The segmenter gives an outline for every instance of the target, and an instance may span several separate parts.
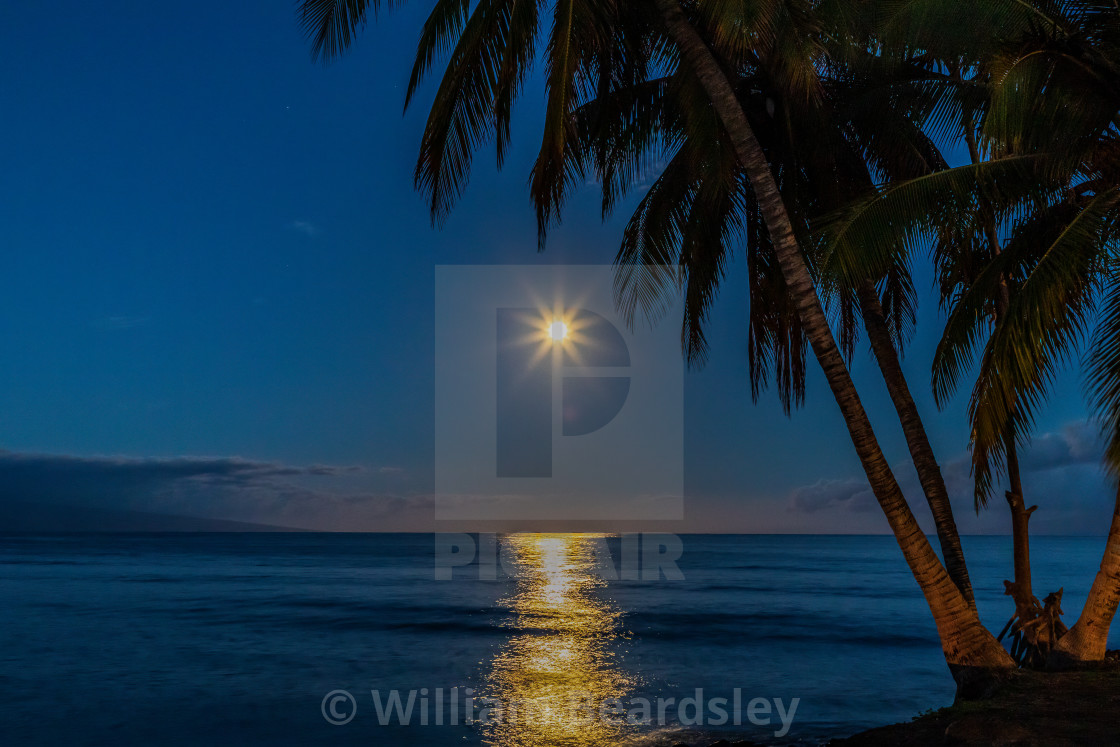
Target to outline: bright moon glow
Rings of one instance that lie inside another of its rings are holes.
[[[553,340],[560,341],[567,337],[568,331],[567,325],[560,321],[554,321],[549,328],[550,335]]]

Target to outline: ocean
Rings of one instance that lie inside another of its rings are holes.
[[[4,743],[26,745],[501,745],[652,745],[740,738],[775,744],[811,744],[899,720],[951,703],[954,689],[928,611],[892,536],[682,536],[678,578],[628,578],[624,541],[614,536],[516,534],[497,537],[498,558],[441,570],[453,577],[437,581],[432,534],[219,534],[102,534],[0,537],[0,730]],[[1037,595],[1064,587],[1065,621],[1073,624],[1099,563],[1104,538],[1036,537],[1032,547]],[[982,618],[997,631],[1013,611],[1001,582],[1011,574],[1009,537],[965,537],[965,548]]]

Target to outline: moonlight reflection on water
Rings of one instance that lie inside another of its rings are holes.
[[[636,685],[635,677],[618,667],[616,647],[628,635],[621,627],[621,611],[594,592],[605,583],[597,571],[596,541],[601,543],[601,535],[573,534],[521,534],[504,537],[501,550],[517,574],[514,594],[498,602],[515,614],[511,626],[517,631],[496,655],[481,695],[496,698],[507,710],[487,727],[487,742],[500,747],[536,747],[540,745],[584,746],[616,742],[635,731],[622,717],[606,720],[598,718],[600,704],[607,698],[626,699]]]

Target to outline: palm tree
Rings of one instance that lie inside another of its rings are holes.
[[[1087,359],[1091,402],[1103,425],[1107,440],[1105,464],[1115,478],[1120,472],[1120,286],[1117,271],[1116,230],[1120,222],[1120,71],[1120,9],[1116,5],[1080,0],[1065,3],[1037,2],[1043,19],[1013,41],[997,61],[1000,78],[993,104],[993,132],[1020,149],[1044,149],[1048,134],[1051,148],[1059,144],[1058,156],[1074,173],[1062,197],[1033,216],[1031,226],[1057,238],[1051,245],[1065,250],[1060,269],[1045,256],[1034,265],[1027,282],[1036,281],[1038,297],[1063,299],[1073,308],[1070,345],[1081,342],[1082,313],[1087,320],[1102,299],[1099,322],[1090,340]],[[1079,619],[1058,641],[1049,659],[1056,668],[1104,658],[1109,628],[1120,601],[1120,493],[1118,497],[1102,561]],[[1007,323],[1017,335],[1033,330],[1016,318]]]
[[[812,38],[775,37],[775,24],[813,15],[811,5],[795,0],[743,5],[716,3],[685,9],[675,0],[647,0],[638,3],[557,0],[552,7],[553,22],[545,53],[547,99],[541,149],[531,175],[530,192],[536,206],[541,241],[558,216],[566,194],[584,172],[588,155],[580,151],[574,116],[582,93],[593,95],[649,80],[661,65],[695,78],[705,98],[690,105],[712,108],[723,135],[750,185],[779,270],[806,337],[828,381],[874,493],[933,614],[946,660],[959,684],[966,689],[975,674],[1007,669],[1014,663],[982,623],[924,536],[883,454],[828,321],[793,224],[767,157],[719,60],[736,61],[780,39],[798,46],[782,76],[790,96],[816,96],[818,58]],[[465,184],[473,151],[487,136],[496,139],[500,163],[508,137],[510,108],[536,52],[540,4],[533,0],[491,0],[471,9],[465,0],[439,0],[424,26],[408,98],[440,49],[451,48],[450,58],[425,128],[416,175],[417,186],[428,195],[435,221],[444,216]],[[303,19],[315,40],[315,52],[329,54],[343,49],[373,3],[368,0],[303,0]]]
[[[985,316],[980,317],[963,301],[976,283],[980,269],[1004,251],[1000,230],[1001,216],[983,192],[978,192],[967,215],[943,215],[933,254],[943,303],[950,321],[933,359],[934,401],[943,408],[959,382],[961,371],[959,360],[964,355],[978,324],[998,325],[1007,313],[1017,280],[1000,273],[990,295],[983,299]],[[1042,665],[1053,642],[1066,630],[1059,618],[1061,591],[1049,596],[1046,607],[1033,595],[1029,543],[1029,520],[1037,507],[1026,508],[1017,447],[1023,424],[1014,414],[1019,408],[1014,401],[1005,404],[1012,415],[995,446],[1003,449],[1003,465],[1009,487],[1005,495],[1010,510],[1013,545],[1013,581],[1005,581],[1006,594],[1013,599],[1015,611],[999,638],[1010,632],[1012,655],[1020,664]],[[942,109],[943,128],[952,142],[964,142],[971,164],[976,165],[1008,154],[983,137],[983,112],[989,96],[991,50],[957,45],[957,59],[925,61],[927,77],[937,83],[928,87],[932,110]],[[973,438],[972,458],[975,481],[974,501],[978,511],[988,505],[993,483],[993,451],[985,440]],[[990,394],[986,386],[998,372],[992,371],[990,349],[984,350],[969,409],[974,427],[977,413]]]
[[[979,355],[980,361],[969,407],[970,420],[973,426],[972,451],[975,509],[987,507],[993,487],[993,444],[981,436],[976,426],[994,396],[989,384],[999,376],[994,337],[989,333],[1005,320],[1021,279],[1001,272],[988,277],[995,287],[982,286],[980,272],[1007,249],[999,230],[999,216],[990,201],[978,195],[976,212],[963,222],[945,221],[934,251],[943,303],[949,320],[933,360],[933,391],[938,406],[943,408],[956,387],[962,370],[961,359],[970,356],[968,348],[978,337],[985,340]],[[1019,444],[1028,428],[1017,401],[1001,403],[1009,415],[995,448],[1003,450],[1003,465],[1009,487],[1005,494],[1011,517],[1013,581],[1005,581],[1005,593],[1014,601],[1015,611],[1000,635],[1011,634],[1011,654],[1021,665],[1042,666],[1053,643],[1067,630],[1060,618],[1061,590],[1048,595],[1044,604],[1033,593],[1030,553],[1029,522],[1037,506],[1027,507],[1019,463]],[[993,155],[982,153],[973,111],[964,108],[962,128],[972,164],[978,164]],[[1018,241],[1034,241],[1039,235],[1018,230]],[[976,294],[980,286],[991,292],[985,299]],[[976,302],[984,304],[984,316],[978,316]]]
[[[754,195],[711,110],[682,107],[680,99],[698,97],[695,79],[681,72],[656,82],[654,88],[617,90],[584,105],[576,113],[582,147],[595,155],[595,172],[604,175],[604,214],[628,186],[614,175],[641,167],[632,143],[649,141],[656,127],[673,156],[630,220],[616,264],[620,307],[632,323],[637,311],[653,322],[665,308],[664,298],[686,289],[682,338],[689,363],[702,363],[708,350],[703,328],[728,258],[742,245],[747,253],[750,302],[748,345],[753,397],[773,377],[786,412],[803,397],[805,336],[777,265]],[[810,99],[783,96],[783,83],[770,72],[784,66],[759,58],[750,67],[722,65],[737,70],[734,89],[771,165],[802,246],[811,246],[808,227],[814,214],[834,210],[856,193],[871,191],[875,174],[891,182],[946,167],[940,153],[918,125],[922,115],[897,94],[884,99],[876,77],[883,72],[874,55],[862,54],[842,65],[821,66],[818,94]],[[947,570],[968,602],[973,605],[972,590],[945,483],[898,359],[914,321],[914,291],[907,266],[899,264],[881,278],[864,280],[853,294],[824,298],[838,308],[840,348],[848,358],[858,332],[854,320],[857,308],[896,411],[934,519]],[[811,37],[815,30],[793,27],[784,33]],[[668,113],[684,109],[688,115],[675,118]],[[659,120],[647,116],[650,111],[665,112]],[[664,272],[666,266],[679,266],[679,273]],[[843,49],[829,55],[837,59],[850,50]]]
[[[1080,616],[1069,632],[1060,638],[1051,653],[1048,664],[1053,668],[1065,668],[1091,662],[1099,662],[1105,658],[1109,630],[1120,602],[1120,494],[1118,496],[1108,535],[1105,552]]]
[[[1008,588],[1016,596],[1018,623],[1045,628],[1044,645],[1065,631],[1057,618],[1060,592],[1049,597],[1044,608],[1030,594],[1026,529],[1030,511],[1023,506],[1015,447],[1027,434],[1034,413],[1045,399],[1056,368],[1082,344],[1101,297],[1100,290],[1116,282],[1115,230],[1120,217],[1120,73],[1115,65],[1120,37],[1120,15],[1115,6],[1086,2],[1013,3],[990,0],[989,12],[1006,12],[1002,33],[954,69],[955,57],[941,67],[953,71],[970,66],[990,89],[979,100],[953,95],[967,140],[973,115],[984,148],[969,141],[973,164],[903,184],[889,185],[879,197],[849,211],[833,227],[831,241],[851,263],[883,261],[897,243],[908,243],[923,234],[940,240],[944,286],[952,294],[952,309],[935,364],[934,390],[942,398],[979,352],[980,365],[969,408],[978,503],[986,501],[1001,455],[1008,469],[1015,526],[1016,582]],[[1113,522],[1101,567],[1081,619],[1050,651],[1051,666],[1101,658],[1120,591],[1120,523]],[[1097,331],[1089,345],[1091,399],[1111,441],[1105,463],[1115,474],[1120,464],[1120,300],[1115,292],[1107,296]],[[934,47],[945,42],[941,33],[911,46]],[[866,241],[879,243],[870,253]],[[982,149],[996,158],[981,158]],[[959,75],[952,85],[963,88]]]

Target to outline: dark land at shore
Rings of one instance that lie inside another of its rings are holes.
[[[829,743],[837,747],[877,747],[891,745],[1012,745],[1058,747],[1069,745],[1120,745],[1120,652],[1110,652],[1107,662],[1090,669],[1067,672],[1016,671],[990,699],[964,702],[921,715],[910,722],[881,727]]]
[[[963,702],[916,716],[912,721],[884,726],[830,741],[827,747],[894,747],[898,745],[992,745],[1027,747],[1120,746],[1120,651],[1111,651],[1103,664],[1077,671],[1061,672],[1014,671],[990,698]],[[705,747],[756,747],[757,743],[750,741],[720,740]],[[690,747],[680,742],[673,747]]]

